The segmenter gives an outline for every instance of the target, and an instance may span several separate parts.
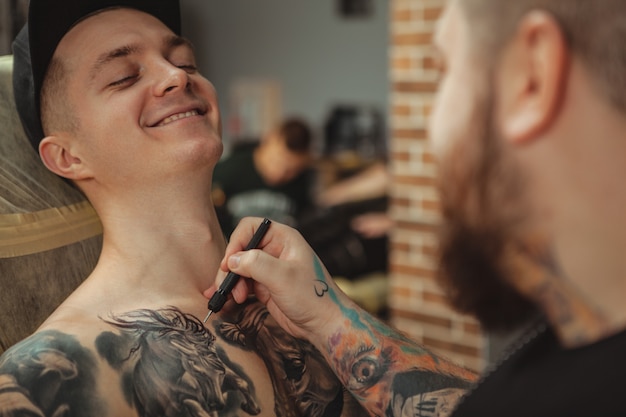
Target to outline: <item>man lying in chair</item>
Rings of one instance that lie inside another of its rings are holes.
[[[202,293],[216,274],[226,246],[210,199],[212,171],[222,152],[220,117],[216,94],[211,83],[199,74],[190,42],[180,35],[179,0],[67,0],[63,1],[31,0],[28,29],[21,32],[16,44],[30,47],[30,58],[15,54],[14,74],[32,73],[34,93],[15,91],[19,109],[34,108],[34,114],[22,114],[22,119],[35,123],[25,127],[46,168],[73,183],[87,196],[101,219],[104,232],[102,253],[93,272],[30,337],[11,347],[0,359],[0,415],[163,416],[238,416],[242,415],[315,416],[348,415],[351,405],[339,382],[312,346],[285,334],[268,315],[264,306],[252,301],[242,308],[221,310],[205,326],[200,319],[208,310]]]

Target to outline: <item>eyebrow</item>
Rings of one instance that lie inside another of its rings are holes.
[[[165,43],[169,49],[181,46],[185,46],[189,48],[189,49],[193,51],[195,49],[194,46],[190,40],[182,36],[174,35],[168,38]]]
[[[103,53],[97,58],[90,71],[90,78],[93,79],[103,67],[111,62],[121,58],[124,58],[137,53],[141,51],[141,47],[135,44],[131,44],[129,45],[125,45]],[[165,47],[169,50],[181,46],[187,47],[192,51],[194,51],[194,47],[190,40],[184,37],[176,35],[171,36],[166,38],[164,42]]]
[[[102,68],[111,62],[116,60],[122,58],[129,56],[140,51],[139,45],[128,45],[122,46],[106,52],[102,54],[97,58],[90,71],[90,78],[93,79],[99,73]]]

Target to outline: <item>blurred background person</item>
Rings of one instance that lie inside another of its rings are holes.
[[[330,158],[324,158],[318,162],[318,190],[315,195],[316,210],[307,214],[300,224],[299,231],[315,251],[337,283],[348,296],[368,311],[382,318],[387,316],[389,237],[393,222],[388,213],[390,177],[387,165],[382,159],[363,162],[349,169],[343,169],[342,164]]]
[[[241,218],[248,216],[266,217],[298,228],[298,220],[305,211],[313,206],[313,186],[315,177],[313,171],[313,132],[307,121],[298,117],[288,117],[256,142],[236,145],[230,155],[222,159],[216,166],[213,178],[213,201],[217,211],[224,234],[228,237]]]

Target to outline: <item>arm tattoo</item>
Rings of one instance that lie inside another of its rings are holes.
[[[434,355],[365,312],[343,305],[332,287],[328,286],[321,262],[315,256],[314,267],[316,272],[315,291],[317,296],[321,297],[327,295],[340,308],[346,329],[338,330],[328,341],[328,355],[335,371],[348,390],[363,404],[369,404],[367,408],[376,415],[425,417],[442,416],[448,415],[462,394],[470,387],[476,376],[473,372],[455,365]],[[323,283],[325,291],[318,291]]]

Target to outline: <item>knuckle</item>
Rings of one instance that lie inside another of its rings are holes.
[[[250,250],[245,252],[241,258],[241,264],[245,269],[249,269],[249,267],[259,262],[260,254],[258,250]]]

